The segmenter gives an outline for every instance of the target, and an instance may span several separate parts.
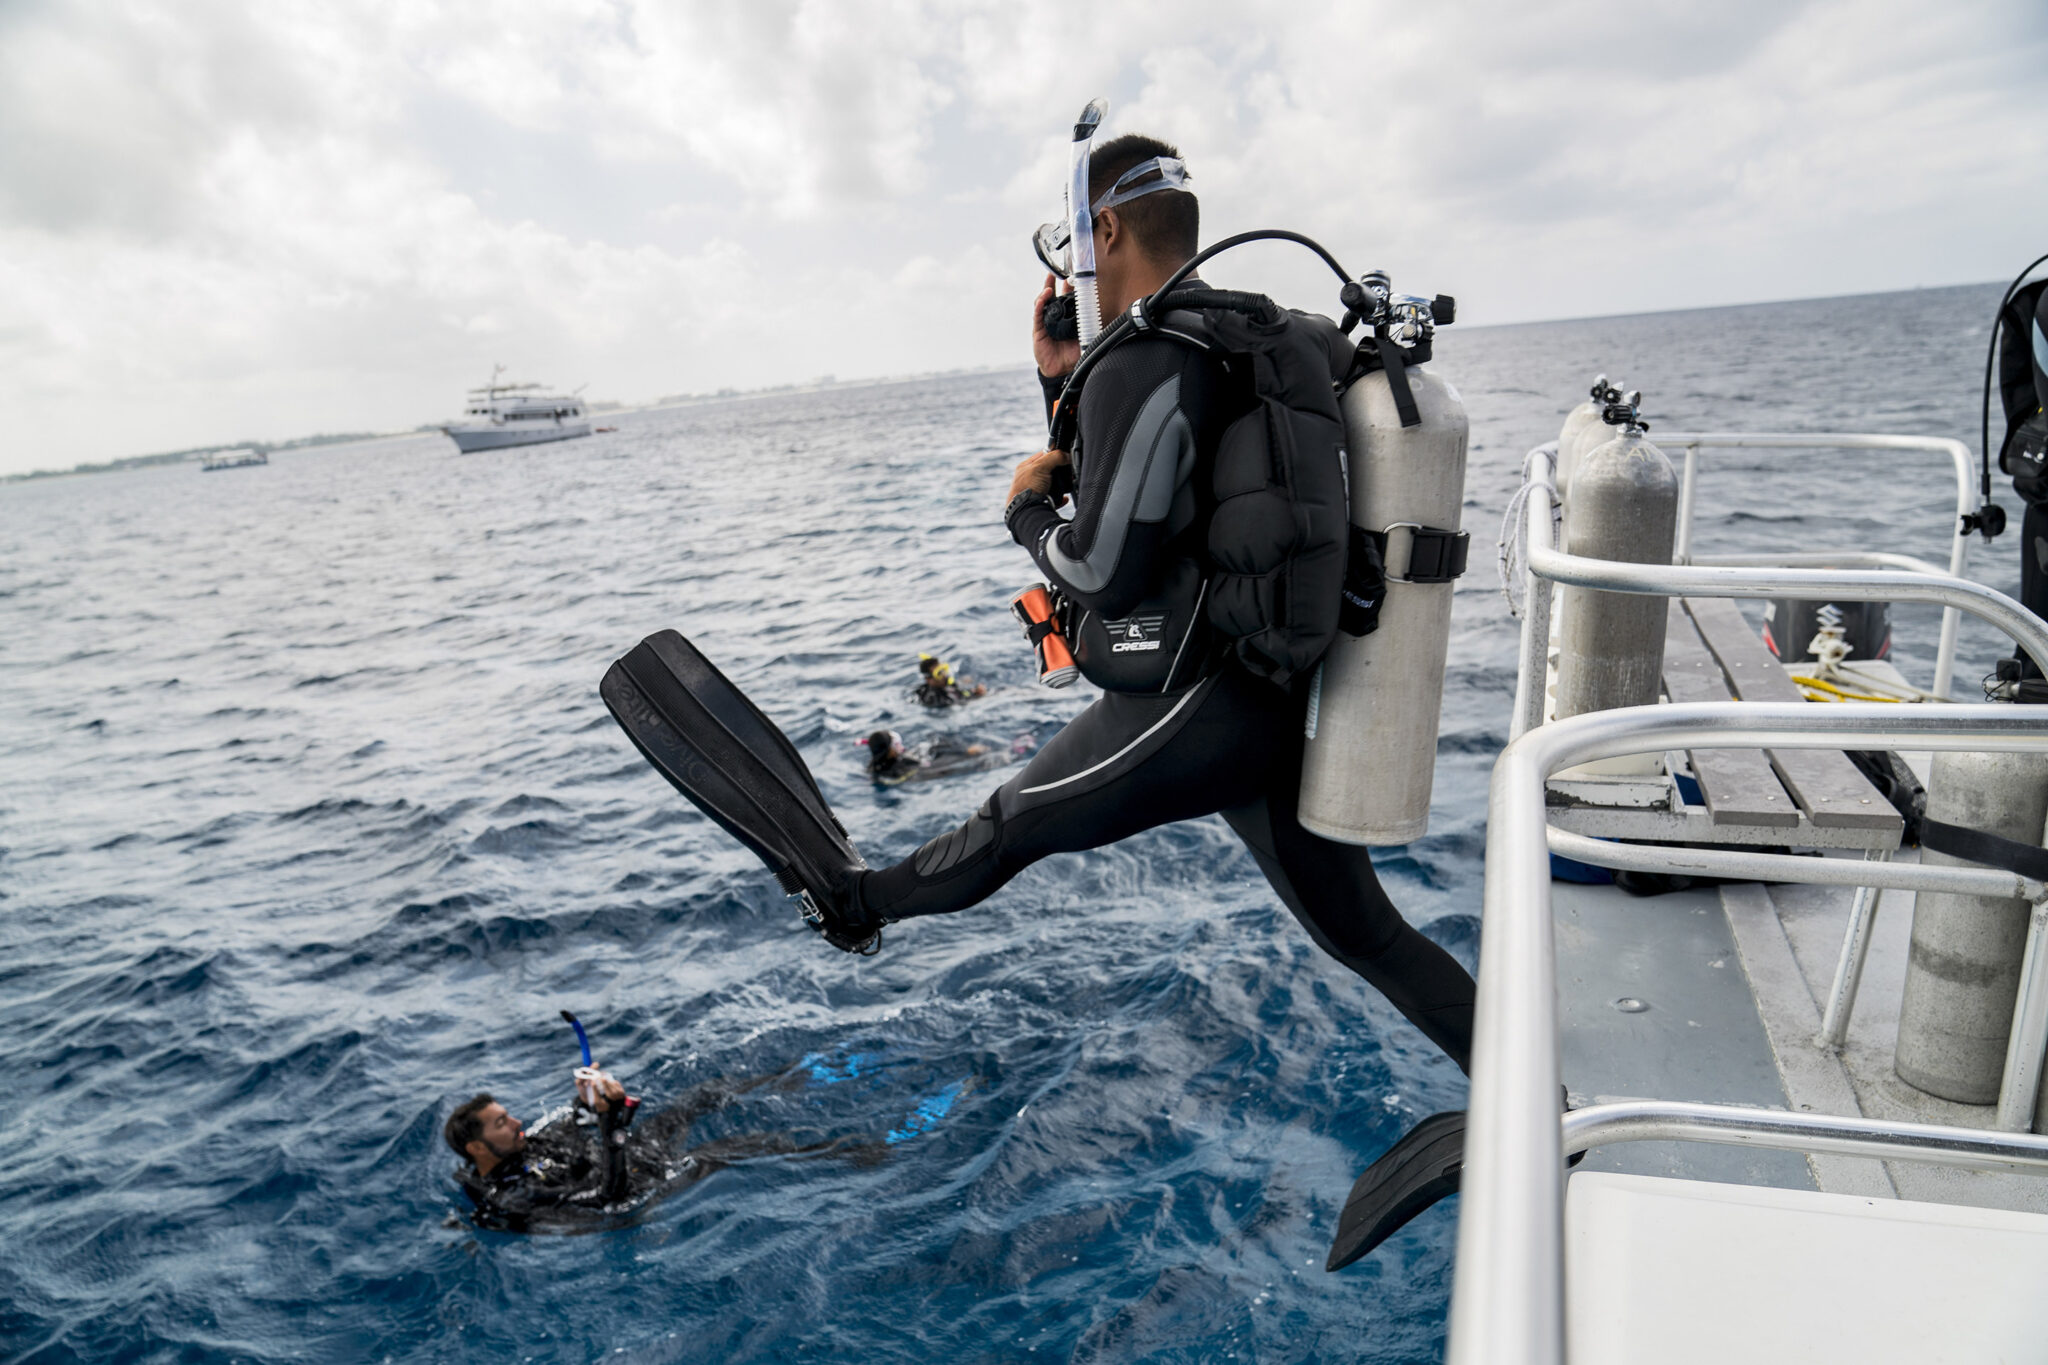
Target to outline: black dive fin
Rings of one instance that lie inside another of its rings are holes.
[[[1448,1111],[1421,1120],[1364,1172],[1355,1184],[1344,1206],[1325,1269],[1334,1272],[1366,1255],[1419,1214],[1459,1189],[1465,1130],[1465,1111]]]
[[[810,893],[814,910],[829,911],[846,898],[854,873],[866,866],[825,801],[806,765],[785,735],[677,631],[665,630],[649,636],[610,667],[599,688],[610,712],[648,761],[690,801],[763,860],[788,894]]]

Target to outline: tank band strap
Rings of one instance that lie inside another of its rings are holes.
[[[1395,523],[1379,533],[1367,533],[1376,539],[1388,581],[1415,584],[1450,583],[1465,573],[1469,555],[1470,533],[1407,523]],[[1405,560],[1393,551],[1405,541],[1408,547]]]
[[[1920,831],[1921,847],[1979,864],[1993,867],[2038,881],[2048,882],[2048,849],[1982,831],[1931,819],[1923,819]]]

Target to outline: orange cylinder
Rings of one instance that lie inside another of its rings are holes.
[[[1012,599],[1011,608],[1037,652],[1039,668],[1039,681],[1044,685],[1056,688],[1068,686],[1079,676],[1079,669],[1061,632],[1057,613],[1049,590],[1041,583],[1019,593]]]

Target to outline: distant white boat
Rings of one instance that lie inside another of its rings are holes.
[[[577,394],[550,394],[538,383],[502,384],[497,381],[504,367],[496,365],[490,384],[469,391],[463,420],[442,427],[463,453],[569,439],[590,435],[593,430],[583,401]]]
[[[268,464],[267,454],[253,449],[241,449],[218,452],[202,458],[201,465],[202,473],[227,469]]]

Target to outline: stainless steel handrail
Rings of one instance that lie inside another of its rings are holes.
[[[1515,705],[1511,719],[1510,740],[1543,723],[1548,672],[1548,645],[1554,592],[1552,581],[1533,572],[1524,558],[1523,575],[1525,590],[1520,636]],[[1534,448],[1525,458],[1524,471],[1528,492],[1524,539],[1530,549],[1539,544],[1554,548],[1552,520],[1558,501],[1554,480],[1557,455],[1556,442]]]
[[[1570,555],[1551,547],[1546,509],[1539,536],[1536,515],[1537,498],[1531,499],[1527,560],[1530,573],[1562,584],[1628,593],[1669,596],[1774,597],[1920,602],[1956,608],[1983,619],[2006,633],[2039,664],[2048,670],[2048,624],[2012,599],[1984,585],[1962,578],[1883,570],[1782,569],[1624,563]],[[1937,693],[1945,680],[1937,673]]]
[[[1937,576],[1954,576],[1933,563],[1917,557],[1895,552],[1787,552],[1770,554],[1693,555],[1685,562],[1698,566],[1866,569],[1895,569]]]
[[[1707,562],[1690,555],[1699,450],[1718,448],[1880,450],[1945,453],[1951,460],[1957,484],[1956,518],[1952,526],[1949,575],[1961,579],[1967,571],[1970,539],[1963,529],[1967,517],[1980,509],[1981,496],[1975,474],[1974,456],[1962,442],[1946,438],[1880,434],[1828,433],[1715,433],[1659,432],[1654,438],[1662,448],[1684,450],[1674,561],[1683,564]],[[1960,613],[1952,608],[1944,611],[1938,646],[1934,692],[1945,699],[1951,686]]]
[[[1601,1146],[1640,1141],[1687,1141],[1891,1160],[1905,1160],[2048,1176],[2048,1136],[1720,1105],[1654,1100],[1626,1100],[1591,1106],[1563,1114],[1561,1129],[1562,1150],[1567,1155]]]
[[[1652,844],[1623,844],[1549,827],[1547,837],[1549,851],[1578,862],[1620,870],[1679,873],[1794,884],[1869,887],[2039,901],[2048,898],[2048,885],[2010,872],[1987,868],[1894,863]]]
[[[1713,703],[1638,707],[1587,714],[1530,729],[1509,744],[1497,761],[1490,789],[1482,939],[1467,1137],[1450,1327],[1450,1360],[1456,1365],[1561,1365],[1563,1356],[1562,1148],[1558,1104],[1560,1076],[1555,960],[1544,793],[1549,776],[1564,768],[1605,758],[1677,748],[1764,748],[1974,750],[2048,752],[2048,706],[1905,707],[1876,704]]]

